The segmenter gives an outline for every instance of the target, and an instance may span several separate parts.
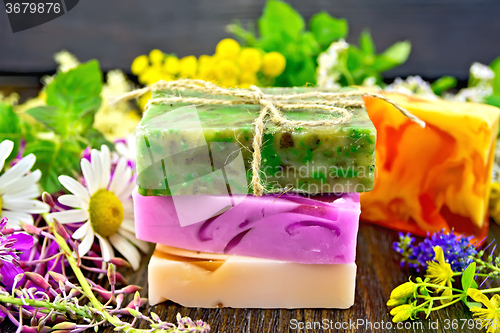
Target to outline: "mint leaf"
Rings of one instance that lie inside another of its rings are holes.
[[[445,91],[451,88],[454,88],[457,84],[457,80],[455,77],[449,76],[443,76],[431,84],[431,87],[433,91],[436,95],[440,95]]]
[[[309,29],[313,34],[315,36],[316,40],[324,51],[332,42],[337,40],[341,38],[345,38],[348,33],[348,22],[344,19],[337,19],[331,16],[327,12],[323,11],[322,12],[315,14],[311,19],[309,23]]]
[[[80,173],[80,162],[81,148],[76,142],[69,140],[55,141],[43,140],[39,140],[27,143],[24,155],[32,153],[37,157],[34,169],[40,169],[42,176],[40,183],[44,190],[50,193],[54,193],[63,189],[58,179],[58,175],[68,175],[73,177]]]
[[[48,106],[56,107],[58,111],[58,115],[53,116],[65,123],[59,126],[64,127],[73,131],[79,131],[73,127],[75,122],[80,119],[86,113],[95,114],[101,103],[101,99],[100,95],[103,83],[102,79],[102,75],[97,60],[93,60],[65,73],[59,73],[53,81],[46,87],[46,102]]]
[[[67,125],[65,117],[63,112],[60,112],[60,109],[54,106],[40,106],[28,110],[25,112],[33,117],[47,128],[56,132],[63,135],[66,135],[67,129]]]
[[[296,11],[288,4],[284,2],[276,0],[269,0],[263,10],[263,14],[259,20],[258,24],[260,35],[264,38],[268,37],[281,38],[282,35],[287,35],[293,38],[298,38],[300,34],[304,29],[305,25],[304,21],[300,14]]]
[[[104,145],[109,146],[110,150],[114,150],[113,144],[106,139],[102,134],[101,132],[94,128],[92,128],[87,132],[86,137],[86,139],[88,139],[90,143],[92,148],[99,149],[101,149],[101,146]]]
[[[366,55],[371,55],[375,54],[375,46],[369,30],[365,29],[366,30],[363,30],[359,38],[359,45],[362,52]]]
[[[0,142],[7,139],[14,142],[14,146],[13,150],[11,154],[6,160],[9,161],[16,157],[19,149],[20,140],[22,136],[21,122],[18,116],[14,112],[11,105],[6,103],[0,103]]]
[[[383,53],[376,57],[372,68],[380,72],[384,72],[404,63],[408,59],[411,49],[411,43],[408,41],[401,42],[397,42],[384,51]]]

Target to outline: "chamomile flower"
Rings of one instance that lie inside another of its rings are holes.
[[[101,151],[93,149],[91,153],[91,162],[84,158],[81,161],[82,172],[87,186],[84,186],[72,178],[64,175],[59,177],[61,184],[73,194],[63,195],[57,199],[63,205],[75,208],[75,209],[49,214],[49,219],[56,219],[63,224],[84,222],[82,226],[77,229],[73,235],[73,239],[81,239],[78,250],[80,256],[85,255],[93,245],[95,236],[98,238],[103,258],[108,262],[114,255],[113,247],[124,256],[136,271],[139,266],[141,256],[137,248],[144,252],[148,252],[148,243],[138,240],[135,236],[134,217],[131,193],[135,186],[132,176],[132,171],[125,159],[120,158],[118,162],[113,175],[111,175],[111,156],[109,148],[103,144]]]
[[[33,224],[33,216],[30,214],[37,214],[44,213],[49,211],[49,206],[35,199],[40,196],[40,191],[37,183],[42,175],[39,169],[29,173],[35,162],[36,158],[32,153],[20,160],[12,167],[0,175],[0,218],[8,218],[7,227],[14,227],[19,226],[19,222]],[[13,141],[5,140],[0,143],[0,173],[5,165],[6,159],[11,155],[14,145]]]

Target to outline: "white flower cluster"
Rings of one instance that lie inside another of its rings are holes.
[[[485,98],[493,94],[493,82],[495,74],[490,67],[476,62],[470,67],[470,75],[468,87],[461,89],[458,93],[454,94],[445,92],[442,97],[443,99],[452,101],[463,102],[470,102],[481,103],[485,102]],[[439,98],[433,91],[430,84],[419,76],[410,76],[405,80],[397,77],[394,82],[385,88],[384,90],[390,92],[396,92],[408,95],[416,95],[430,99],[435,99]]]
[[[439,96],[435,95],[431,87],[430,83],[424,80],[419,76],[409,76],[405,81],[401,78],[396,78],[394,82],[385,88],[384,90],[390,92],[395,92],[408,95],[418,95],[426,98],[433,99],[437,99]]]
[[[342,87],[337,82],[340,78],[341,74],[337,67],[339,63],[339,57],[347,51],[349,44],[345,40],[341,39],[340,40],[331,44],[329,48],[318,56],[317,79],[317,83],[318,87],[323,88],[338,88]]]
[[[490,96],[493,92],[493,81],[495,77],[495,73],[493,71],[490,67],[476,62],[471,66],[470,70],[469,87],[460,90],[456,95],[448,94],[444,94],[443,98],[455,101],[464,102],[473,102],[480,103],[484,102],[486,97]]]

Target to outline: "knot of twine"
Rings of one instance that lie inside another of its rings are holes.
[[[268,119],[278,127],[290,127],[299,126],[304,127],[327,126],[349,123],[352,117],[351,112],[345,107],[363,107],[365,103],[361,100],[354,100],[349,97],[364,96],[375,97],[392,105],[405,116],[423,128],[425,127],[425,123],[405,109],[380,94],[360,91],[336,92],[325,92],[315,91],[303,93],[295,93],[275,95],[265,94],[257,86],[252,86],[248,89],[229,89],[221,87],[213,83],[200,80],[185,79],[173,81],[160,81],[150,86],[130,92],[119,97],[112,104],[139,97],[148,92],[157,91],[193,91],[216,96],[212,98],[172,96],[153,98],[146,104],[146,109],[150,104],[173,103],[186,103],[212,105],[230,105],[249,104],[261,106],[259,116],[254,120],[253,157],[251,165],[253,192],[255,196],[262,196],[264,189],[260,176],[261,152],[265,123]],[[314,121],[299,121],[288,120],[281,111],[291,111],[300,109],[324,110],[338,116]],[[231,99],[217,98],[217,96],[231,97]]]

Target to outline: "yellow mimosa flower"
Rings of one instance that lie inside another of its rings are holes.
[[[280,53],[276,52],[271,52],[264,55],[262,62],[262,72],[267,76],[272,77],[276,77],[283,73],[286,66],[286,60],[284,56]]]
[[[150,85],[162,79],[162,72],[156,67],[149,67],[146,71],[139,76],[139,82],[146,85]]]
[[[233,79],[229,79],[223,80],[220,82],[222,86],[229,88],[233,88],[237,86],[237,79],[235,78],[231,78]]]
[[[192,78],[196,76],[197,68],[197,61],[196,57],[191,55],[192,56],[187,56],[180,59],[180,76],[184,78]]]
[[[244,71],[256,73],[260,69],[262,62],[262,57],[260,51],[254,48],[246,48],[241,51],[238,58],[238,64]]]
[[[217,44],[216,49],[216,55],[222,59],[227,59],[232,60],[236,59],[240,51],[240,46],[238,42],[233,39],[229,38],[227,38],[222,40]]]
[[[214,59],[212,56],[206,55],[201,55],[198,59],[199,66],[205,66],[205,65],[209,66],[213,65],[214,61]]]
[[[155,65],[161,64],[163,61],[165,56],[163,52],[158,49],[154,49],[150,52],[149,57],[149,58],[152,64]]]
[[[239,69],[238,68],[234,62],[229,60],[221,60],[216,66],[215,70],[217,77],[221,82],[223,81],[232,80],[236,80],[237,77],[239,73]]]
[[[143,73],[149,66],[149,60],[147,56],[146,55],[142,55],[137,57],[136,57],[132,63],[131,68],[131,70],[132,74],[137,75],[137,76]]]
[[[257,78],[254,72],[253,72],[245,71],[247,72],[243,72],[239,77],[240,84],[244,84],[255,85],[257,82]]]
[[[163,65],[163,69],[168,73],[174,75],[178,74],[180,70],[180,62],[178,58],[174,56],[170,56],[168,57],[167,57]]]

